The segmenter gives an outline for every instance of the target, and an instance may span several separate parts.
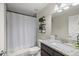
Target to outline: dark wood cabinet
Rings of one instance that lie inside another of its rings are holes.
[[[46,45],[42,43],[41,44],[41,56],[65,56],[65,55],[59,52],[54,49],[53,49],[50,47],[49,47]]]

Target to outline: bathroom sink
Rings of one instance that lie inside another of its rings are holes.
[[[58,42],[54,42],[50,44],[58,47],[63,47],[63,44]]]
[[[63,43],[69,46],[71,46],[77,49],[79,49],[79,44],[78,46],[77,42],[76,42],[72,44],[70,43]]]
[[[54,42],[56,43],[51,43],[52,47],[53,47],[58,50],[58,51],[63,51],[68,54],[68,53],[72,55],[72,52],[75,53],[75,49],[72,49],[74,48],[69,46],[66,44],[60,43]],[[63,52],[62,52],[62,53],[63,53]]]
[[[50,44],[57,45],[57,43],[56,43],[52,43]]]
[[[59,40],[51,40],[47,41],[47,43],[61,43],[61,41]]]

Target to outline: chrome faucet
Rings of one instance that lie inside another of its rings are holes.
[[[77,43],[79,46],[79,33],[77,36]]]
[[[57,37],[59,36],[55,35],[55,39],[57,40],[58,38]]]

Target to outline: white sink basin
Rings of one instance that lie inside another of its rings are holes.
[[[74,48],[62,43],[55,42],[50,44],[52,45],[52,46],[62,52],[63,51],[68,54],[69,52],[72,56],[72,53],[75,53],[76,52],[75,48]],[[75,51],[74,52],[74,50],[75,50]]]
[[[73,48],[73,44],[69,43],[63,43],[69,46],[72,46]]]
[[[50,44],[57,45],[57,43],[56,43],[52,43]]]

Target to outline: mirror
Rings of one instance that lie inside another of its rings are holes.
[[[75,15],[73,16],[69,16],[69,22],[68,20],[69,24],[68,27],[69,25],[69,37],[71,37],[75,40],[77,40],[77,36],[79,33],[79,15]]]
[[[62,9],[62,12],[59,12],[57,11],[52,15],[52,19],[53,21],[52,21],[52,35],[57,35],[57,38],[60,39],[67,41],[67,42],[71,42],[71,41],[77,41],[77,36],[79,34],[79,5],[73,6],[69,4],[66,4],[69,5],[69,8],[65,10],[65,9]],[[61,4],[60,4],[61,5]],[[58,6],[59,6],[59,5]],[[59,7],[60,8],[60,7]]]

